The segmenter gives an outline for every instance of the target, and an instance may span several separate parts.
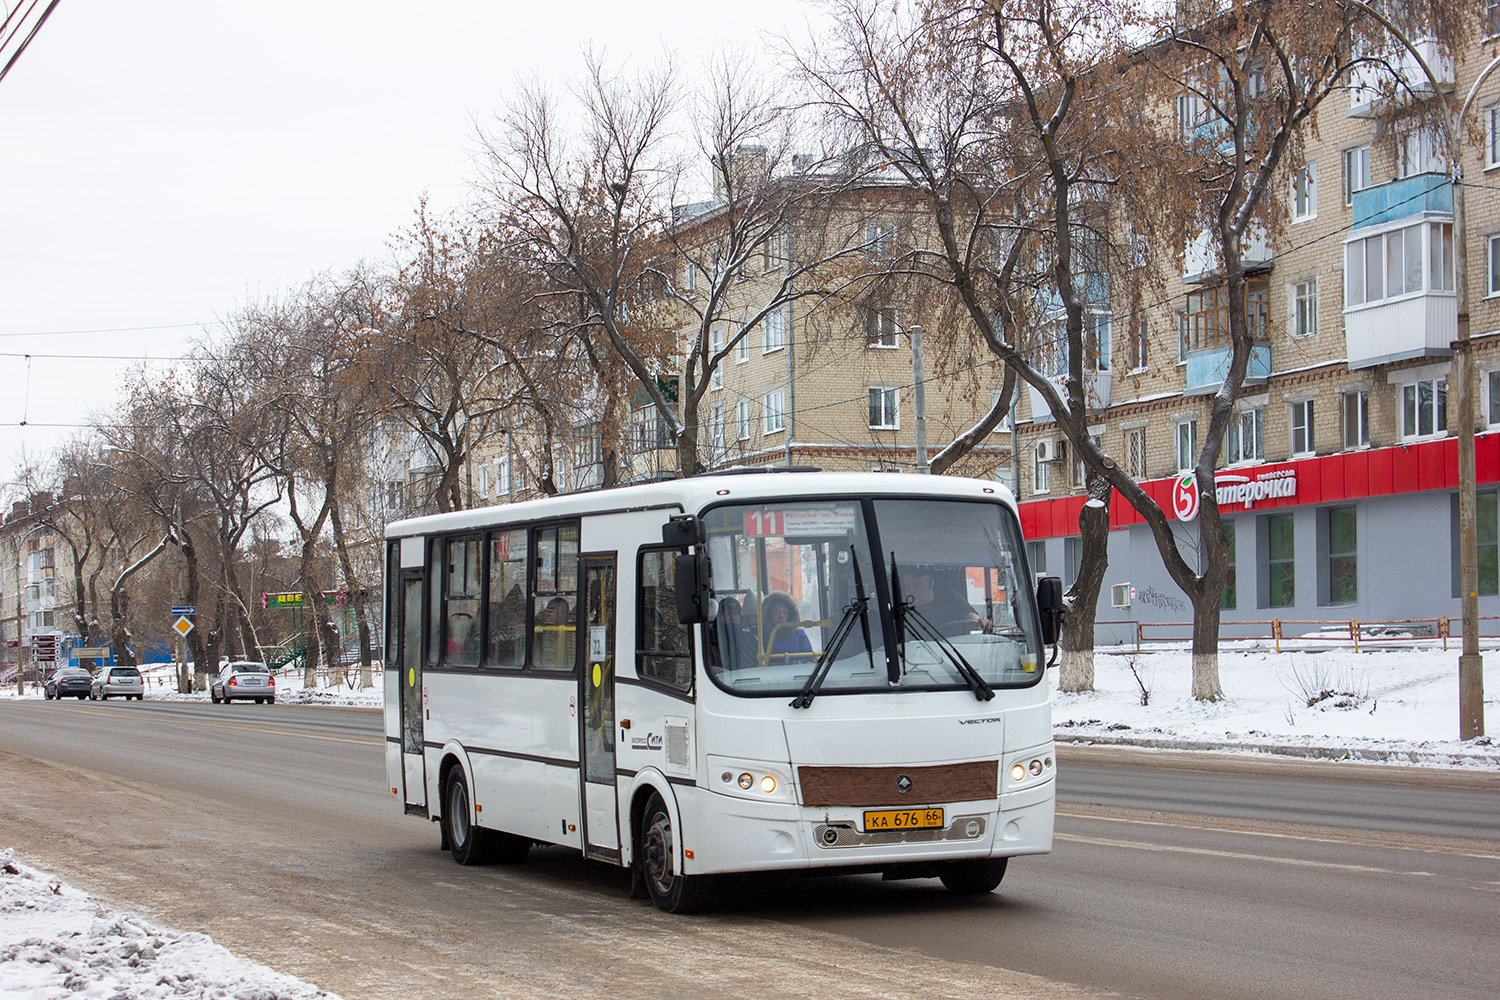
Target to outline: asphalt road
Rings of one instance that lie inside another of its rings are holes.
[[[522,866],[461,869],[439,851],[435,826],[400,814],[385,785],[378,712],[351,709],[182,703],[5,702],[0,709],[0,844],[79,886],[180,929],[205,931],[233,950],[349,997],[594,996],[667,997],[1060,997],[1243,998],[1494,997],[1500,977],[1500,775],[1062,748],[1057,844],[1051,856],[1016,860],[999,892],[980,899],[953,897],[931,881],[885,883],[874,877],[730,879],[711,915],[677,919],[627,897],[625,875],[558,849],[539,850]]]

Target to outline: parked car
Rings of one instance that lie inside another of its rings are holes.
[[[90,697],[95,700],[107,700],[111,697],[123,697],[127,699],[143,700],[144,686],[142,676],[138,669],[132,666],[107,666],[99,669],[92,680]]]
[[[223,665],[210,687],[211,700],[215,703],[227,703],[233,700],[253,700],[258,703],[275,703],[275,682],[266,663],[250,661],[233,661]]]
[[[44,683],[44,698],[49,700],[72,696],[81,700],[89,697],[92,678],[88,670],[80,667],[62,667],[53,672]]]

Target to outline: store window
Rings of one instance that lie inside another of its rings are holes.
[[[1478,545],[1478,593],[1483,596],[1494,596],[1500,593],[1500,494],[1491,490],[1478,492],[1476,498],[1476,530]],[[1450,496],[1450,528],[1452,597],[1460,597],[1460,556],[1459,549],[1460,529],[1457,492]]]
[[[1237,610],[1236,543],[1236,535],[1235,524],[1233,520],[1226,519],[1221,521],[1227,547],[1227,571],[1224,588],[1221,598],[1221,608],[1227,610]]]
[[[1286,608],[1295,606],[1295,557],[1294,518],[1292,514],[1276,514],[1259,517],[1258,542],[1262,556],[1262,606],[1269,608]]]
[[[1330,605],[1355,603],[1358,597],[1357,580],[1357,528],[1356,507],[1332,507],[1321,512],[1320,525],[1320,547],[1324,549],[1322,581],[1320,587],[1323,591],[1321,603]]]

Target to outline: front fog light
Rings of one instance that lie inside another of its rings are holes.
[[[1023,780],[1026,775],[1026,769],[1024,765],[1018,763],[1013,766],[1011,773],[1012,778],[1017,781]]]
[[[767,794],[773,793],[777,786],[776,780],[771,776],[767,775],[762,777],[760,783],[760,787],[763,792]]]
[[[1040,775],[1043,769],[1042,762],[1038,759],[1033,759],[1030,763],[1030,773],[1034,776]]]
[[[747,772],[739,774],[738,781],[739,787],[745,790],[749,790],[753,787],[754,781],[752,775]]]

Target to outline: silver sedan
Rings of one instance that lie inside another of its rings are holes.
[[[215,703],[227,703],[233,700],[253,700],[258,703],[274,703],[276,691],[274,678],[265,663],[249,661],[233,661],[223,665],[210,687],[211,700]]]

